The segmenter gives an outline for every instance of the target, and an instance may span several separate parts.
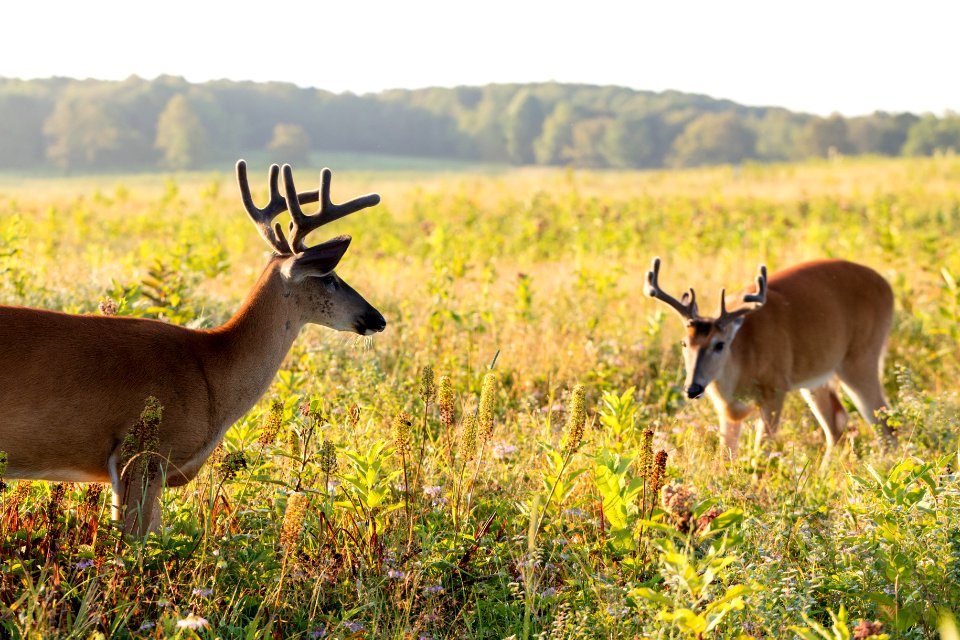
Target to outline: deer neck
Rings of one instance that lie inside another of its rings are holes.
[[[246,413],[268,389],[304,323],[294,294],[289,288],[280,272],[280,260],[272,259],[247,297],[241,307],[227,323],[209,333],[211,348],[208,352],[207,374],[213,397],[212,412],[217,429],[223,431]]]

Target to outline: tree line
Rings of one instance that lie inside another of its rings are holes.
[[[179,77],[162,76],[150,81],[135,76],[121,82],[59,78],[36,80],[0,79],[0,169],[22,169],[49,166],[65,172],[133,168],[191,169],[263,149],[281,161],[300,162],[311,152],[334,151],[387,154],[526,165],[563,165],[598,168],[683,167],[751,161],[783,161],[840,154],[927,155],[960,148],[960,114],[876,113],[859,117],[820,117],[779,108],[744,106],[730,101],[673,91],[644,92],[621,87],[547,83],[384,91],[376,94],[341,94],[289,84],[222,81],[190,83]]]

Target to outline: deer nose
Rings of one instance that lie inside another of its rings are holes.
[[[694,383],[689,386],[686,391],[688,398],[692,399],[700,397],[704,393],[704,388],[702,385]]]
[[[362,316],[357,326],[357,333],[364,335],[371,335],[375,333],[382,332],[386,326],[386,322],[382,314],[375,310],[371,310]]]

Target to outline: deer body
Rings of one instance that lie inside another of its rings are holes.
[[[384,330],[384,317],[332,271],[350,240],[344,236],[297,253],[275,253],[237,313],[221,327],[198,331],[154,320],[122,317],[80,316],[51,311],[0,306],[0,446],[8,455],[8,478],[111,483],[115,494],[115,517],[123,517],[127,531],[139,533],[158,528],[161,481],[126,477],[120,465],[120,445],[139,417],[147,397],[155,396],[163,407],[157,451],[166,483],[174,487],[191,481],[233,423],[245,414],[268,388],[302,327],[309,322],[365,335]],[[275,171],[271,170],[272,193],[276,193]]]
[[[699,316],[692,290],[681,303],[661,292],[656,282],[659,262],[648,276],[648,294],[672,305],[685,318],[686,332],[684,354],[687,374],[686,385],[688,397],[695,398],[707,392],[719,415],[722,438],[729,449],[736,453],[741,423],[759,406],[761,425],[757,433],[757,444],[765,433],[772,434],[778,425],[786,393],[799,389],[824,430],[829,448],[841,437],[848,417],[837,393],[838,386],[848,394],[862,416],[870,423],[877,423],[876,411],[887,406],[880,380],[880,369],[893,314],[893,293],[888,283],[871,268],[841,260],[822,260],[797,265],[766,278],[765,268],[758,279],[757,293],[742,293],[743,305],[728,312],[722,295],[720,317],[708,318]],[[880,424],[887,436],[891,435],[885,424]]]

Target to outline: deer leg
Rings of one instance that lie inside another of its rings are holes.
[[[114,521],[123,521],[123,532],[143,538],[147,533],[158,531],[161,525],[160,499],[163,483],[159,474],[151,473],[146,460],[141,460],[139,465],[135,459],[123,470],[119,464],[119,444],[108,460],[108,470],[110,474],[113,494],[112,517]]]
[[[741,429],[742,421],[738,420],[733,420],[726,416],[721,415],[720,420],[720,434],[723,443],[732,458],[736,458],[738,450],[739,440]]]
[[[834,388],[832,382],[813,389],[800,389],[801,394],[814,414],[825,434],[826,444],[828,450],[837,444],[844,433],[849,417],[841,401]]]
[[[774,437],[778,428],[785,396],[783,392],[775,391],[768,394],[765,394],[760,403],[760,418],[757,422],[755,441],[754,445],[756,452],[760,450],[764,436]]]
[[[862,417],[871,425],[879,425],[886,444],[896,445],[896,438],[881,411],[888,407],[876,367],[876,360],[872,364],[865,362],[859,362],[851,366],[846,363],[839,374],[842,389],[848,395]]]

